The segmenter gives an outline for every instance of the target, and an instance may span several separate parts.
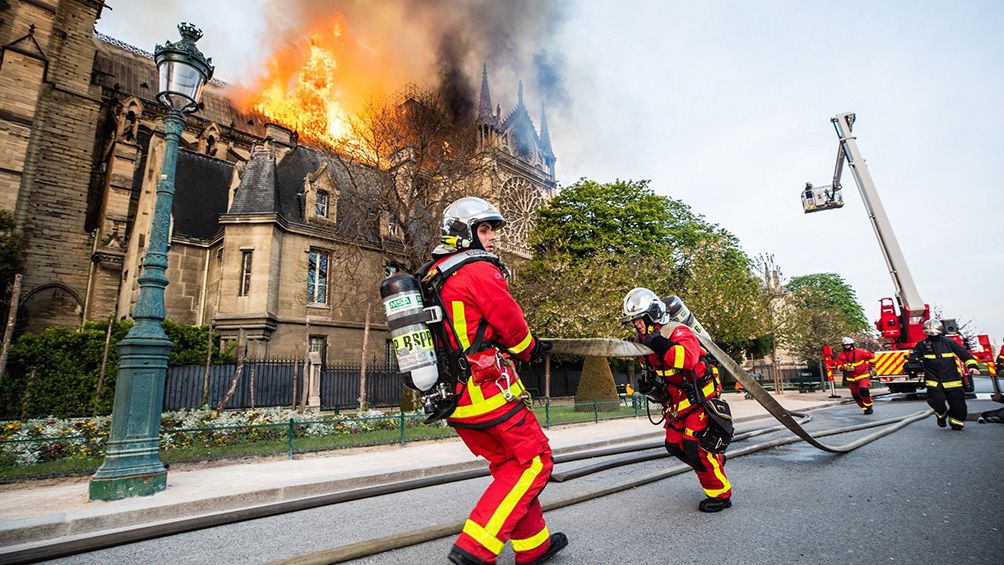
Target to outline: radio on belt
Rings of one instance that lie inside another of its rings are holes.
[[[397,273],[381,282],[380,288],[393,345],[405,386],[420,391],[426,391],[433,387],[439,378],[434,338],[427,324],[443,321],[442,312],[438,306],[424,307],[419,281],[408,273]]]

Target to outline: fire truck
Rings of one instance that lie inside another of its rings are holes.
[[[831,185],[817,186],[807,182],[801,196],[804,213],[810,213],[841,208],[844,204],[840,182],[845,161],[852,172],[894,285],[895,298],[881,298],[879,319],[874,325],[890,349],[875,352],[874,375],[893,392],[911,393],[924,386],[924,381],[916,368],[908,366],[907,357],[914,345],[925,337],[922,330],[923,323],[930,318],[930,308],[921,298],[864,160],[861,155],[852,131],[856,116],[850,112],[838,114],[830,120],[837,133],[839,144]],[[942,320],[948,336],[968,348],[980,363],[986,363],[988,371],[994,374],[993,352],[987,335],[979,335],[976,343],[967,343],[959,334],[959,329],[954,320]],[[832,348],[823,347],[824,362],[829,378],[837,368],[833,361]],[[967,391],[972,392],[972,382],[960,365],[960,374],[964,375]]]

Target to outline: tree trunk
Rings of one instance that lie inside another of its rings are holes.
[[[367,350],[370,325],[370,316],[372,304],[368,302],[365,320],[363,338],[361,359],[360,372],[359,399],[359,411],[362,412],[366,410],[366,381],[367,359]]]
[[[9,347],[12,337],[16,321],[19,299],[22,282],[22,274],[16,274],[13,283],[6,330],[3,337],[2,353],[0,351],[0,380],[1,382],[6,369]]]
[[[108,326],[106,332],[106,338],[98,380],[95,393],[92,402],[92,411],[95,416],[97,415],[97,409],[100,399],[103,387],[103,381],[105,376],[106,370],[108,353],[110,348],[110,341],[114,320],[114,314],[109,317]]]
[[[213,325],[211,322],[207,327],[208,332],[207,354],[203,376],[202,397],[200,405],[203,406],[208,406],[209,402],[209,391],[210,369],[212,359],[213,341]]]
[[[228,389],[222,400],[217,404],[216,409],[217,411],[221,411],[231,398],[235,392],[243,370],[246,354],[247,346],[239,346],[239,358],[232,378]]]

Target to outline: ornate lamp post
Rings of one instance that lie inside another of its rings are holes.
[[[139,278],[140,292],[132,314],[136,324],[119,344],[120,358],[108,448],[105,460],[90,481],[90,499],[95,500],[110,500],[154,494],[166,488],[166,469],[159,458],[160,423],[169,353],[173,346],[161,326],[164,316],[164,290],[168,283],[166,275],[168,237],[173,204],[175,174],[179,140],[185,126],[185,115],[198,109],[202,89],[213,73],[211,62],[194,45],[203,33],[191,24],[183,23],[178,26],[182,41],[156,46],[155,59],[159,72],[159,101],[170,110],[164,118],[165,150],[142,274]]]

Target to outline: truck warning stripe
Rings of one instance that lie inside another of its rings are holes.
[[[903,374],[903,369],[910,351],[893,351],[891,352],[882,352],[876,353],[875,366],[877,376],[891,376]]]

